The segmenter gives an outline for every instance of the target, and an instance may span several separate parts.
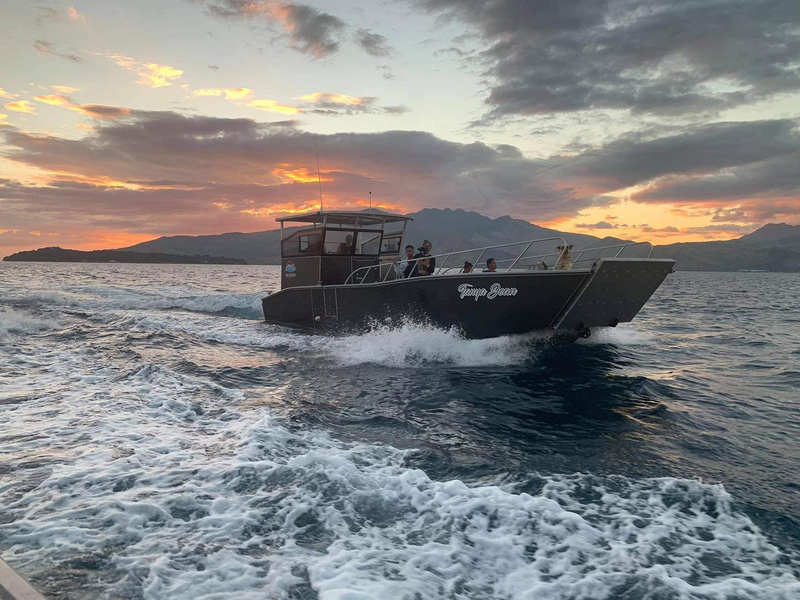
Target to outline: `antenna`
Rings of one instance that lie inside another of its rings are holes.
[[[319,190],[320,206],[320,211],[321,213],[324,209],[322,191],[321,184],[321,180],[319,164],[319,160],[317,146],[317,136],[315,133],[314,137],[315,151],[317,169],[318,177]]]
[[[371,210],[372,206],[372,193],[373,192],[369,191],[369,207]]]

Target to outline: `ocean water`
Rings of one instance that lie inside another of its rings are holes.
[[[536,335],[469,341],[456,333],[408,323],[348,337],[321,337],[260,322],[260,296],[278,284],[276,267],[1,263],[0,268],[0,555],[51,598],[288,599],[364,600],[369,599],[800,599],[800,276],[787,274],[680,272],[670,276],[635,321],[570,345],[554,345]]]

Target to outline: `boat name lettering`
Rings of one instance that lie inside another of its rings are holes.
[[[508,297],[515,296],[518,290],[514,287],[503,288],[499,283],[493,283],[489,289],[481,287],[474,287],[472,284],[464,283],[458,286],[458,291],[462,300],[466,298],[474,298],[477,302],[481,297],[485,297],[490,300],[499,297]]]

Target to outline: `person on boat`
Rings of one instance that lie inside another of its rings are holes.
[[[486,268],[483,269],[483,273],[495,273],[497,268],[497,264],[495,259],[493,258],[489,258],[488,260],[487,258]]]
[[[471,273],[473,269],[473,264],[466,260],[462,269],[462,273]]]
[[[411,273],[410,277],[423,276],[427,276],[433,274],[435,270],[435,258],[429,256],[432,248],[432,244],[429,240],[424,240],[422,245],[418,250],[420,251],[412,258],[417,259],[414,268]]]
[[[347,235],[344,242],[341,242],[338,247],[336,254],[343,254],[345,255],[350,254],[353,243],[353,235]]]
[[[413,261],[414,249],[413,245],[405,245],[405,259],[398,262],[395,266],[395,271],[397,278],[405,278],[409,277],[415,265]]]

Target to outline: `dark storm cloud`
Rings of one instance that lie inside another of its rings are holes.
[[[35,49],[41,53],[58,57],[72,62],[81,63],[83,62],[83,58],[74,54],[67,54],[58,52],[54,49],[53,44],[47,41],[36,39],[33,45]]]
[[[675,200],[681,188],[686,205],[702,204],[729,221],[748,222],[766,215],[800,215],[797,167],[800,139],[795,122],[788,119],[745,123],[722,123],[652,139],[633,136],[579,154],[541,159],[526,158],[515,146],[454,143],[417,130],[319,135],[317,141],[325,195],[336,206],[357,206],[371,190],[384,202],[410,210],[426,207],[459,207],[498,216],[505,214],[541,221],[577,214],[582,210],[616,201],[610,194],[633,185],[649,185],[639,199],[652,202]],[[32,134],[9,126],[1,130],[6,143],[5,158],[58,174],[46,186],[31,186],[7,180],[0,188],[4,209],[18,216],[45,214],[88,221],[96,216],[152,231],[156,220],[161,232],[183,230],[210,231],[246,226],[256,216],[317,201],[315,138],[292,121],[260,123],[250,119],[225,119],[165,112],[132,111],[110,121],[99,121],[95,130],[78,140]],[[740,202],[720,192],[708,193],[708,186],[732,185],[727,178],[733,176],[743,183]],[[107,180],[135,185],[137,190],[107,185]],[[612,223],[583,224],[592,229],[613,228]],[[260,222],[269,227],[271,218]]]
[[[379,57],[389,57],[393,55],[394,51],[392,47],[388,45],[388,41],[386,37],[382,35],[373,33],[365,29],[358,29],[355,35],[356,42],[361,46],[363,50],[372,56]]]
[[[334,53],[339,49],[339,40],[346,27],[345,23],[336,16],[322,12],[310,6],[269,0],[208,0],[208,11],[216,17],[227,19],[263,18],[281,23],[289,36],[294,48],[302,52],[321,58]],[[201,2],[205,0],[195,0]]]
[[[290,175],[297,170],[315,171],[314,135],[298,130],[292,123],[263,124],[247,119],[225,119],[187,116],[175,113],[132,111],[129,116],[100,126],[81,140],[35,135],[12,128],[5,130],[6,158],[53,172],[73,174],[84,179],[110,178],[116,181],[136,181],[155,188],[162,181],[181,181],[183,189],[102,190],[93,197],[80,189],[69,203],[60,201],[59,195],[75,192],[73,182],[54,182],[48,190],[15,187],[15,203],[21,211],[26,201],[42,203],[49,193],[54,195],[53,207],[79,214],[92,214],[100,209],[86,203],[107,201],[106,211],[127,211],[120,202],[111,200],[129,193],[144,214],[178,210],[182,205],[172,199],[185,198],[198,202],[198,210],[212,201],[227,202],[241,210],[301,199],[313,199],[318,192],[315,181],[292,184]],[[494,148],[481,143],[463,144],[446,141],[424,132],[392,131],[372,134],[349,133],[317,136],[322,171],[333,181],[324,184],[325,192],[344,204],[364,198],[369,190],[386,201],[412,209],[427,206],[455,206],[492,212],[533,212],[544,219],[583,208],[590,202],[536,180],[546,168],[545,162],[527,159],[509,147]],[[220,186],[226,186],[224,195],[219,194]]]
[[[609,191],[647,182],[666,176],[709,175],[731,168],[746,168],[760,171],[767,164],[777,168],[793,158],[800,149],[800,136],[796,121],[789,119],[746,122],[724,122],[684,130],[677,134],[653,139],[642,139],[636,135],[631,135],[607,144],[601,148],[589,150],[567,161],[555,173],[560,179],[579,182]]]
[[[419,0],[415,3],[436,14],[444,14],[475,27],[489,47],[482,53],[492,85],[487,101],[491,108],[486,119],[515,114],[535,115],[595,109],[628,109],[634,112],[673,114],[703,113],[755,101],[782,92],[800,90],[800,2],[793,0],[566,0],[551,2],[523,0]]]

